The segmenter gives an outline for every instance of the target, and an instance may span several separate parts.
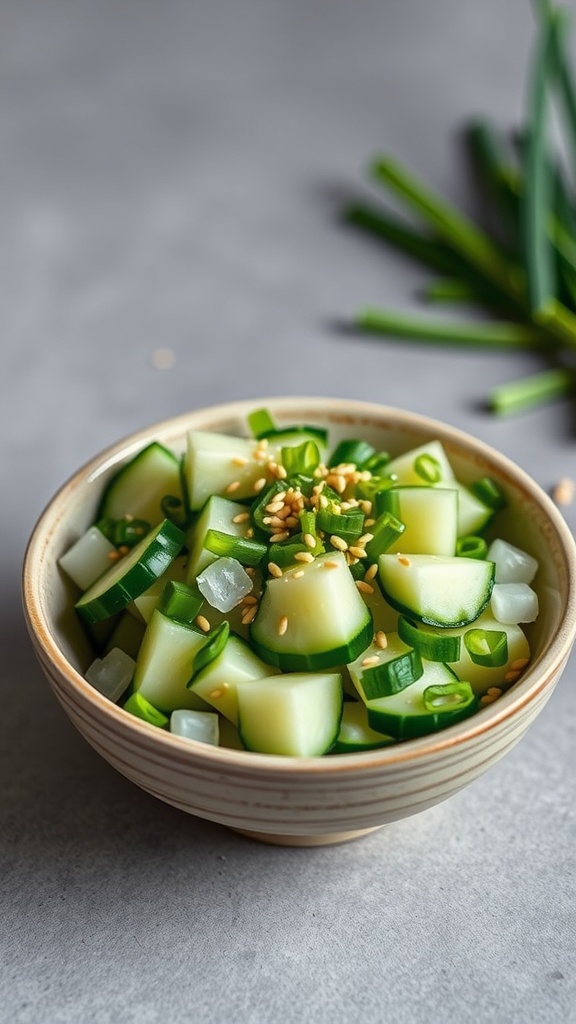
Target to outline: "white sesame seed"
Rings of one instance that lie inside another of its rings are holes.
[[[388,643],[386,635],[384,631],[378,630],[375,635],[374,640],[375,643],[379,648],[384,649],[386,648]]]
[[[204,632],[209,632],[211,628],[210,623],[206,617],[202,615],[198,615],[196,619],[196,623],[200,629]]]
[[[304,570],[298,570],[292,574],[292,579],[297,579],[302,577],[305,575]]]
[[[375,665],[379,663],[379,659],[377,655],[372,655],[374,656],[369,656],[363,659],[361,663],[362,667],[366,667]]]
[[[282,577],[283,573],[281,568],[277,564],[273,562],[268,562],[268,570],[273,577],[278,578]]]
[[[234,456],[231,461],[233,465],[240,467],[247,465],[248,460],[246,457],[238,455],[240,456]]]
[[[288,626],[288,617],[285,615],[280,618],[278,625],[278,634],[282,636],[286,633]]]
[[[298,552],[294,555],[294,559],[301,562],[310,563],[314,561],[314,556],[309,552]]]
[[[249,512],[242,512],[234,516],[232,520],[233,523],[238,524],[245,522],[249,519]]]
[[[518,658],[511,662],[510,668],[515,671],[520,671],[525,668],[528,663],[529,663],[529,659],[525,658]]]
[[[364,578],[366,582],[369,582],[376,577],[378,571],[378,567],[377,563],[372,563],[366,571]]]
[[[329,569],[331,569],[338,568],[340,564],[334,561],[326,561],[322,563],[324,568]]]
[[[312,548],[316,546],[316,539],[313,535],[309,533],[305,533],[303,536],[303,541],[307,546]]]
[[[261,491],[266,485],[266,478],[262,477],[255,481],[253,488],[254,491],[257,492]]]
[[[355,558],[360,559],[367,557],[367,554],[364,548],[354,545],[356,546],[350,546],[349,551]]]
[[[236,491],[240,486],[240,482],[239,480],[235,480],[228,484],[229,485],[225,488],[226,493],[232,493]]]
[[[374,593],[374,588],[369,584],[362,580],[357,580],[356,585],[357,589],[363,593]]]
[[[287,539],[289,536],[289,531],[282,531],[271,535],[270,540],[272,542],[280,542]]]
[[[332,546],[343,552],[348,550],[348,545],[346,541],[342,538],[336,535],[332,535],[330,538],[330,542]]]
[[[397,555],[397,559],[400,564],[409,568],[412,564],[409,558],[405,555],[398,553]]]

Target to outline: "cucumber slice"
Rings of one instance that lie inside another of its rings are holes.
[[[236,725],[238,720],[237,684],[245,680],[256,679],[276,674],[276,669],[266,664],[252,652],[248,644],[231,634],[222,653],[197,675],[190,687],[190,690]]]
[[[175,454],[158,442],[152,442],[119,470],[107,485],[102,497],[97,518],[121,519],[128,516],[144,520],[155,526],[164,519],[161,503],[163,496],[170,495],[182,499],[182,491],[180,477],[180,463]]]
[[[251,628],[252,647],[263,660],[286,671],[302,671],[334,667],[353,661],[368,645],[372,638],[372,618],[355,584],[343,554],[336,551],[318,557],[314,561],[289,570],[281,577],[268,580],[256,617]]]
[[[139,621],[147,625],[153,612],[158,605],[163,592],[168,582],[184,582],[186,575],[187,558],[184,554],[176,557],[170,564],[164,573],[146,590],[127,606],[127,610]]]
[[[165,712],[181,709],[212,711],[212,707],[186,687],[192,675],[194,655],[206,643],[206,635],[182,623],[169,618],[156,608],[147,627],[136,662],[133,682],[134,690],[157,708]]]
[[[342,712],[343,696],[341,676],[337,673],[290,673],[288,674],[241,681],[237,683],[239,733],[246,749],[263,753],[301,757],[322,755],[330,750],[338,737]]]
[[[343,706],[342,716],[338,738],[330,753],[335,754],[349,753],[378,748],[391,745],[397,741],[391,736],[387,736],[373,729],[368,722],[366,706],[361,701],[346,701]]]
[[[123,609],[132,601],[150,587],[165,571],[181,550],[184,540],[184,534],[167,519],[158,525],[138,544],[126,555],[121,558],[88,589],[76,603],[75,607],[81,616],[90,624],[106,618]]]
[[[226,497],[228,491],[232,488],[233,500],[255,496],[254,484],[261,478],[266,476],[266,463],[270,456],[266,450],[263,458],[257,458],[257,441],[249,439],[194,430],[188,432],[186,452],[184,462],[184,477],[186,481],[189,502],[191,510],[200,510],[212,495]]]
[[[398,692],[417,680],[422,674],[422,662],[419,653],[408,645],[395,633],[387,633],[387,645],[384,649],[372,643],[356,660],[347,666],[351,678],[362,699],[366,701]]]
[[[450,627],[468,624],[478,617],[490,600],[494,581],[494,563],[483,560],[458,557],[413,554],[409,556],[385,554],[379,557],[379,577],[385,596],[391,605],[411,619],[434,625]]]
[[[368,722],[372,728],[398,740],[406,740],[419,737],[445,728],[467,717],[477,710],[478,704],[475,697],[462,703],[458,708],[430,710],[424,701],[424,691],[431,686],[441,686],[458,682],[458,678],[449,667],[441,663],[423,662],[423,673],[419,680],[394,695],[366,702]]]
[[[429,486],[406,485],[392,488],[380,494],[380,506],[382,510],[390,513],[404,525],[405,529],[393,543],[386,548],[386,553],[395,553],[400,551],[407,554],[413,553],[443,555],[455,555],[458,532],[458,492],[453,488],[433,488]]]

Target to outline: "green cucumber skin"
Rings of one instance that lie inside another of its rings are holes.
[[[301,652],[275,651],[268,648],[251,635],[250,643],[255,653],[265,662],[279,668],[284,672],[303,672],[335,668],[354,660],[369,646],[373,636],[373,624],[371,614],[364,626],[351,640],[344,644],[330,650],[306,654]]]
[[[179,553],[184,543],[184,533],[166,519],[160,526],[154,537],[145,539],[149,543],[145,549],[146,561],[140,560],[128,567],[124,576],[113,583],[110,587],[91,597],[92,587],[76,602],[75,608],[87,623],[93,624],[108,618],[123,609],[152,585],[168,568]],[[99,589],[106,583],[106,574],[96,582],[95,587]],[[116,563],[109,572],[113,572],[118,567]],[[132,557],[127,554],[126,559]]]
[[[489,605],[494,584],[495,568],[493,563],[486,563],[492,565],[491,575],[486,579],[482,600],[477,603],[469,614],[465,614],[459,618],[450,619],[434,617],[429,613],[418,608],[406,605],[397,599],[389,590],[382,578],[382,560],[388,557],[387,554],[381,556],[379,561],[380,567],[378,575],[378,581],[385,600],[401,615],[410,620],[415,620],[423,624],[436,627],[457,628],[467,625],[476,620]],[[473,561],[462,559],[462,561]],[[415,558],[420,556],[411,556]]]
[[[466,708],[454,710],[450,712],[432,712],[420,715],[408,715],[403,718],[393,715],[387,716],[385,712],[373,710],[368,707],[368,722],[373,729],[394,737],[397,741],[402,741],[419,738],[428,734],[440,731],[467,718],[478,710],[478,703],[474,702]]]
[[[174,496],[181,497],[180,469],[180,462],[175,454],[159,442],[154,441],[141,450],[127,463],[120,468],[108,483],[102,495],[97,513],[96,520],[108,517],[119,519],[128,514],[137,515],[131,502],[125,507],[124,501],[118,502],[118,495],[122,493],[124,488],[130,489],[130,477],[134,469],[151,454],[157,452],[166,459],[166,464],[174,463],[175,479],[177,483]],[[155,525],[163,518],[160,509],[160,505],[158,501],[158,507]]]
[[[443,637],[436,633],[429,634],[425,630],[421,630],[402,614],[398,620],[398,634],[405,643],[419,651],[421,657],[429,661],[439,661],[445,663],[459,660],[462,639],[458,636],[449,636]],[[436,656],[435,649],[441,648],[441,656]]]

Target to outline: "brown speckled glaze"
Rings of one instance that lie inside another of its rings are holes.
[[[38,659],[56,696],[79,732],[111,765],[141,788],[181,810],[222,824],[254,838],[276,844],[313,845],[342,842],[435,805],[459,791],[492,766],[517,743],[551,695],[569,656],[576,630],[575,545],[571,534],[553,502],[520,468],[484,444],[450,426],[407,412],[347,399],[289,397],[256,399],[199,410],[145,429],[105,451],[77,472],[58,492],[40,517],[29,543],[24,563],[23,596],[26,620]],[[466,481],[486,472],[500,481],[508,494],[509,506],[502,519],[502,533],[537,557],[541,566],[537,579],[541,613],[530,633],[533,658],[521,679],[497,701],[467,720],[432,736],[375,751],[334,757],[298,759],[256,754],[187,741],[141,722],[101,696],[81,675],[92,656],[72,610],[73,595],[58,569],[57,559],[92,521],[101,487],[119,465],[154,438],[181,451],[188,428],[246,433],[245,416],[253,408],[267,406],[279,423],[306,422],[329,426],[331,440],[358,435],[395,454],[435,437],[442,441],[458,474]]]

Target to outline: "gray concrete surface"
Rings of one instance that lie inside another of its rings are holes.
[[[575,1024],[576,960],[574,872],[576,698],[574,660],[538,722],[509,756],[473,786],[444,805],[349,845],[317,850],[267,848],[159,804],[116,774],[74,732],[53,698],[32,655],[20,612],[19,577],[24,546],[38,513],[65,477],[115,438],[181,411],[237,397],[303,393],[367,398],[441,417],[502,448],[549,490],[560,476],[576,473],[574,410],[569,401],[505,422],[487,416],[481,403],[491,386],[539,366],[536,356],[454,352],[343,335],[336,323],[364,302],[417,308],[426,273],[338,223],[342,200],[365,188],[365,162],[376,149],[392,152],[465,209],[475,210],[474,196],[458,133],[472,113],[490,114],[506,126],[521,119],[534,24],[528,0],[354,0],[156,0],[4,0],[0,12],[0,394],[2,479],[0,629],[3,665],[0,755],[0,1021],[4,1024],[269,1024],[345,1024]],[[172,369],[155,368],[154,352],[172,349]],[[576,526],[575,506],[565,516]]]

